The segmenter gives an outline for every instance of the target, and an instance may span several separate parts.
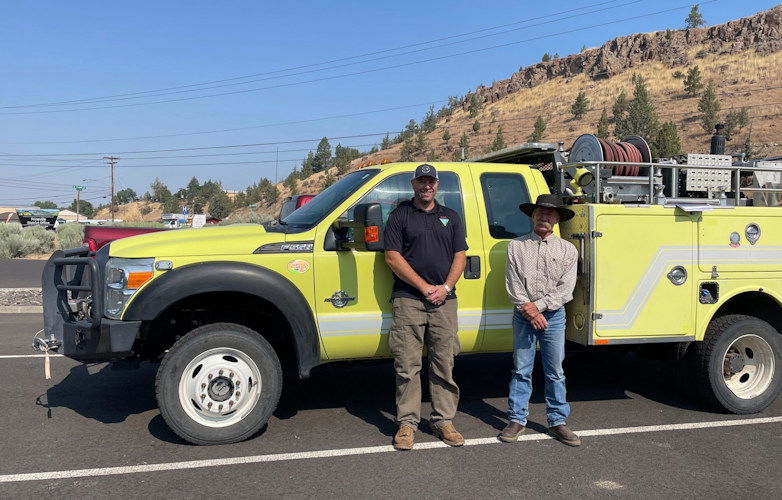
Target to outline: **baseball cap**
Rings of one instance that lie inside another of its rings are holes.
[[[422,164],[417,166],[413,175],[413,179],[417,179],[417,178],[426,176],[436,178],[434,179],[439,179],[436,169],[434,166],[427,164]]]

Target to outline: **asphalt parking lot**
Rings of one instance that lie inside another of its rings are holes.
[[[524,441],[502,445],[494,438],[503,425],[509,361],[508,355],[461,356],[455,374],[463,392],[456,423],[468,442],[459,449],[445,447],[429,434],[425,421],[416,436],[417,450],[395,453],[389,445],[393,434],[393,368],[389,361],[328,364],[315,369],[311,380],[289,384],[274,416],[260,434],[245,442],[227,446],[199,447],[182,442],[166,426],[157,410],[153,386],[156,366],[147,363],[136,371],[112,371],[106,364],[84,366],[62,357],[52,358],[52,380],[44,380],[44,361],[29,348],[31,336],[42,327],[39,314],[4,314],[0,316],[0,394],[6,406],[0,424],[0,494],[5,497],[158,497],[189,498],[207,496],[307,498],[312,497],[575,497],[781,497],[782,401],[778,400],[762,414],[743,416],[723,414],[701,405],[667,364],[628,356],[618,362],[588,353],[575,353],[566,361],[569,395],[573,409],[570,425],[581,433],[584,444],[579,448],[567,447],[546,437],[542,379],[536,378],[530,427]]]

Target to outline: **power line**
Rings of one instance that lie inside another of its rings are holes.
[[[373,56],[453,39],[485,32],[520,24],[525,25],[537,20],[548,19],[544,24],[557,21],[549,19],[551,14],[545,15],[468,32],[402,46],[309,64],[296,66],[277,70],[204,82],[175,86],[152,90],[72,100],[0,107],[0,109],[8,109],[17,108],[100,102],[120,98],[132,98],[132,96],[147,97],[151,94],[157,94],[164,92],[195,87],[201,87],[228,82],[233,82],[241,80],[282,73],[356,59]],[[562,14],[573,12],[613,3],[619,0],[611,0],[587,5],[559,12]],[[641,0],[636,0],[628,3],[637,3]],[[496,36],[496,34],[491,34],[486,36]],[[424,47],[421,51],[430,49]],[[592,12],[578,14],[583,15]]]
[[[25,142],[4,142],[0,143],[4,145],[24,145],[47,144],[69,144],[134,140],[139,140],[200,135],[248,130],[281,126],[292,125],[344,118],[395,111],[429,105],[434,105],[442,103],[447,101],[434,101],[430,102],[414,104],[375,110],[317,118],[265,124],[243,127],[239,127],[215,130],[173,134],[105,139],[96,139],[69,141],[47,141]]]
[[[473,54],[520,44],[531,41],[560,36],[641,18],[644,18],[690,7],[688,3],[687,5],[666,9],[644,14],[571,29],[565,32],[550,33],[517,41],[500,44],[421,60],[403,63],[377,68],[313,79],[241,90],[188,97],[138,103],[58,110],[11,112],[0,112],[0,115],[35,114],[68,112],[129,107],[186,101],[221,96],[248,93],[332,80],[387,70],[400,68],[447,59],[460,56]],[[703,4],[715,2],[719,0],[706,0]]]

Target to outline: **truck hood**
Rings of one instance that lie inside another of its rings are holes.
[[[286,241],[283,233],[267,233],[262,226],[256,224],[238,225],[182,229],[145,234],[111,241],[110,256],[114,257],[133,258],[191,256],[236,255],[251,255],[258,247],[270,243]]]

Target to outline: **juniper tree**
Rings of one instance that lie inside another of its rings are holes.
[[[691,9],[685,21],[685,29],[695,28],[705,25],[705,21],[702,15],[699,10],[699,4],[696,4],[691,7]]]
[[[719,120],[720,103],[717,99],[713,84],[710,80],[698,104],[698,108],[701,113],[700,119],[703,130],[708,134],[712,132],[716,124]]]
[[[459,142],[459,149],[460,149],[459,153],[461,157],[461,151],[465,152],[464,153],[464,156],[467,157],[469,150],[470,147],[468,138],[466,132],[463,132]]]
[[[608,138],[610,134],[609,125],[609,121],[606,110],[607,109],[603,108],[601,115],[597,124],[597,131],[595,135],[600,138],[604,139]]]
[[[635,85],[633,95],[633,99],[628,103],[626,116],[621,116],[616,120],[615,129],[615,135],[620,138],[630,135],[638,135],[642,137],[650,139],[656,137],[659,127],[659,123],[656,110],[651,101],[645,81],[640,75],[634,75],[633,78]]]
[[[540,116],[538,116],[534,124],[533,132],[528,138],[528,142],[538,142],[542,139],[546,129],[546,123],[544,119]]]
[[[483,106],[483,102],[478,96],[476,92],[470,95],[468,107],[469,116],[472,118],[476,116]]]
[[[733,135],[741,130],[749,124],[748,110],[745,106],[739,110],[732,110],[726,115],[725,122],[725,131],[726,139],[730,140]]]
[[[703,89],[704,85],[701,79],[701,74],[698,66],[696,65],[688,70],[687,74],[683,82],[684,87],[685,91],[688,95],[692,97],[697,96],[699,92]]]
[[[667,121],[661,126],[652,145],[653,152],[653,156],[667,158],[680,154],[681,150],[681,145],[676,125],[671,121]]]
[[[589,105],[589,101],[584,91],[582,89],[578,94],[574,102],[571,107],[571,112],[575,120],[580,120],[588,110]]]
[[[443,134],[442,137],[443,141],[447,144],[451,137],[451,135],[448,129],[446,129]]]
[[[505,148],[506,146],[503,133],[502,126],[500,125],[497,131],[497,133],[491,147],[491,150],[494,151],[500,150]]]

